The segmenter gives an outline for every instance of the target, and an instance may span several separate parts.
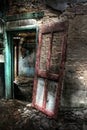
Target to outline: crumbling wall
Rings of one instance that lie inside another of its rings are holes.
[[[43,10],[41,6],[39,9],[39,11],[44,11],[44,17],[41,19],[33,19],[33,24],[39,26],[49,24],[56,22],[58,22],[64,20],[68,18],[69,22],[68,38],[67,45],[67,53],[65,71],[65,75],[63,87],[62,92],[61,100],[61,104],[59,114],[59,118],[58,123],[59,121],[58,127],[52,129],[66,130],[64,129],[72,130],[70,129],[81,130],[86,130],[87,128],[87,121],[86,123],[87,117],[87,110],[85,109],[80,109],[81,107],[86,108],[87,106],[87,23],[87,5],[83,4],[85,5],[81,5],[70,8],[61,15],[60,14],[58,11],[51,10],[50,8],[44,7]],[[6,27],[8,28],[25,26],[27,25],[31,25],[30,22],[32,20],[28,19],[30,20],[24,20],[9,22],[6,23]],[[20,8],[16,8],[19,1],[17,1],[14,12],[12,12],[11,8],[13,9],[13,8],[12,4],[10,9],[9,7],[9,12],[8,10],[7,15],[13,15],[19,13],[27,12],[26,10],[24,11],[19,11],[20,9],[24,9],[26,8],[20,6]],[[13,1],[8,0],[11,2]],[[30,11],[31,12],[35,10]],[[17,11],[18,9],[18,13]],[[78,110],[77,108],[78,106]]]
[[[8,15],[12,15],[21,13],[32,12],[36,12],[40,10],[42,5],[42,1],[41,3],[42,0],[41,1],[39,0],[10,0],[12,1],[8,0],[8,5],[6,14]]]
[[[75,6],[77,7],[70,9],[72,10],[68,10],[69,24],[68,36],[67,47],[67,57],[65,69],[65,76],[63,88],[62,103],[63,106],[68,107],[86,107],[87,105],[87,5],[81,5],[79,6]]]
[[[31,25],[31,23],[34,25],[38,26],[45,25],[61,21],[66,20],[68,17],[69,23],[68,37],[67,46],[67,56],[65,70],[65,75],[63,88],[61,102],[61,106],[68,107],[83,107],[87,106],[87,57],[87,44],[87,23],[87,5],[85,4],[80,5],[76,6],[72,6],[74,7],[67,9],[61,16],[60,12],[56,11],[46,7],[47,6],[41,6],[41,4],[35,3],[27,3],[27,7],[26,5],[26,1],[25,4],[19,0],[20,1],[13,1],[15,2],[10,1],[9,8],[7,14],[7,15],[11,15],[29,12],[44,11],[44,15],[43,18],[39,19],[34,19],[33,18],[33,23],[29,21],[32,21],[31,19],[27,20],[21,20],[17,21],[9,22],[6,23],[7,28],[18,27],[29,25]]]

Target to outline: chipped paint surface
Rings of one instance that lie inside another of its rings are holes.
[[[46,114],[55,118],[57,118],[58,107],[60,100],[60,96],[62,85],[63,74],[64,70],[65,57],[66,47],[67,33],[68,25],[68,21],[61,23],[56,23],[49,26],[42,26],[41,30],[39,32],[39,41],[37,53],[36,64],[36,70],[34,82],[33,96],[33,100],[32,105],[36,108],[40,110]],[[52,70],[52,67],[57,68],[59,67],[59,71]],[[58,53],[62,54],[61,55],[60,58],[56,60],[55,58],[58,57]],[[58,63],[58,64],[56,63],[57,61]],[[62,32],[64,33],[59,33]],[[42,92],[41,90],[42,88]],[[40,97],[41,95],[41,99]]]

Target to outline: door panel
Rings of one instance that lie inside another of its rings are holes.
[[[37,94],[36,99],[36,104],[40,105],[38,106],[43,106],[44,95],[44,91],[45,83],[43,78],[38,78],[37,87],[37,91],[36,96]]]
[[[54,112],[54,108],[56,100],[56,94],[58,83],[57,82],[48,80],[48,90],[47,94],[46,107],[47,110]]]
[[[50,68],[50,73],[59,74],[60,69],[61,59],[62,57],[61,56],[62,50],[61,52],[62,48],[62,40],[64,36],[64,33],[62,32],[54,32],[53,35],[52,48],[51,55]],[[55,53],[54,54],[54,52],[55,52]]]
[[[64,67],[66,55],[66,45],[67,37],[68,23],[67,21],[65,22],[57,23],[50,25],[46,26],[42,26],[39,31],[39,41],[37,53],[36,64],[36,69],[34,81],[33,97],[32,106],[40,110],[46,114],[55,118],[57,117],[58,107],[60,99],[61,90],[62,86],[62,82],[63,78]]]
[[[42,37],[42,42],[40,56],[40,68],[39,69],[43,71],[46,71],[47,67],[47,61],[49,48],[50,41],[50,37],[51,37],[50,33],[46,34],[43,34]]]

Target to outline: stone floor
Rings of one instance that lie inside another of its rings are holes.
[[[87,110],[85,109],[79,109],[81,110],[73,109],[75,110],[61,108],[60,112],[59,110],[59,115],[57,120],[51,118],[39,111],[33,108],[32,108],[31,104],[27,102],[23,102],[18,100],[6,100],[2,99],[1,101],[0,99],[0,130],[87,130]]]

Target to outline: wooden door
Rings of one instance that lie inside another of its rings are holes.
[[[66,46],[67,38],[68,22],[66,21],[67,22],[56,23],[51,25],[43,26],[40,28],[39,33],[39,41],[37,53],[36,62],[36,69],[34,81],[33,97],[32,106],[40,110],[46,114],[55,118],[57,117],[58,107],[60,101],[60,97],[62,85],[64,68],[65,61],[66,55]]]

